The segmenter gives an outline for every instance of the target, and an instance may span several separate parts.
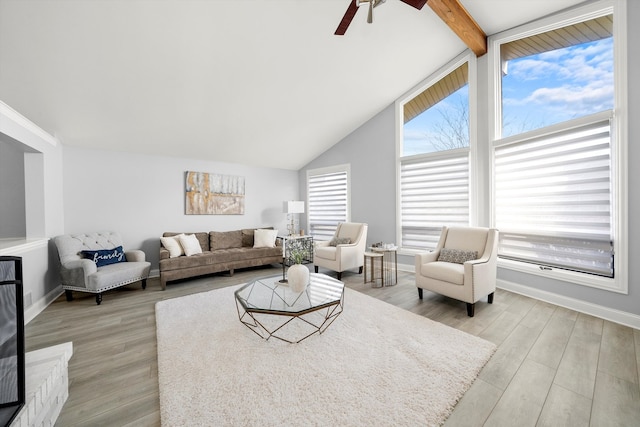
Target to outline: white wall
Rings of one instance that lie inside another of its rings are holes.
[[[22,144],[20,144],[3,135],[0,139],[0,238],[26,237],[25,204],[25,200],[24,151],[17,146]]]
[[[63,233],[62,186],[62,146],[51,136],[7,105],[0,101],[0,140],[16,142],[23,153],[20,160],[15,158],[15,162],[21,162],[24,175],[21,184],[15,184],[22,188],[24,208],[24,233],[20,237],[27,240],[17,241],[15,246],[4,245],[0,254],[18,256],[23,258],[23,278],[25,302],[25,318],[27,322],[32,318],[59,294],[59,289],[57,254],[52,242],[48,241],[50,237]],[[1,191],[6,191],[5,186],[12,185],[4,180],[0,182]]]
[[[369,244],[376,242],[394,242],[396,213],[395,196],[395,135],[394,106],[391,105],[343,139],[342,141],[305,166],[299,173],[301,195],[306,201],[306,170],[349,163],[351,172],[350,178],[351,202],[351,221],[368,223],[367,240]],[[300,221],[308,228],[305,214]]]
[[[282,201],[299,199],[297,172],[288,170],[256,167],[219,162],[88,149],[66,146],[64,150],[64,193],[65,233],[81,233],[110,230],[119,232],[123,236],[125,249],[143,249],[152,265],[152,271],[158,270],[159,239],[164,231],[221,231],[268,226],[272,226],[286,232],[286,215],[282,213]],[[196,171],[245,177],[245,215],[185,215],[185,171]]]

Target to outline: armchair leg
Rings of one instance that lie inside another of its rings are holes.
[[[419,299],[423,299],[423,289],[421,288],[417,288],[418,290]]]
[[[337,272],[337,279],[340,280],[341,280],[342,274],[342,272]]]
[[[360,265],[358,274],[362,274],[363,270],[363,266],[361,266]]]
[[[488,295],[488,303],[491,304],[493,303],[494,293],[495,292],[493,292]]]
[[[73,297],[72,292],[71,290],[65,290],[65,292],[66,300],[70,302],[71,301],[73,301]]]
[[[146,289],[147,283],[147,279],[143,279],[142,282],[142,288],[143,290]]]
[[[101,293],[97,293],[95,298],[96,300],[96,304],[99,305],[101,304],[102,300],[102,295]]]
[[[469,317],[474,317],[474,314],[475,304],[468,303],[466,304],[467,308],[467,313]]]
[[[314,266],[314,272],[317,273],[318,273],[319,269],[319,268],[318,266]]]

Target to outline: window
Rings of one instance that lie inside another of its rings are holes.
[[[610,115],[589,118],[569,129],[564,126],[550,133],[498,146],[495,150],[495,187],[496,223],[501,231],[500,238],[499,257],[609,277],[614,277],[612,228]]]
[[[308,233],[317,240],[330,240],[333,236],[339,222],[346,222],[350,221],[349,202],[349,179],[350,169],[347,164],[335,167],[311,170],[307,170],[308,220]]]
[[[502,44],[500,48],[502,79],[502,138],[612,109],[614,104],[613,59],[613,15],[609,14],[582,22]]]
[[[496,92],[495,137],[493,141],[493,224],[500,229],[500,266],[540,274],[554,278],[622,292],[627,290],[626,276],[625,207],[626,170],[622,160],[626,151],[626,135],[624,119],[626,103],[620,69],[627,69],[616,54],[616,45],[624,39],[621,24],[614,21],[614,10],[607,1],[584,6],[498,35],[490,44],[496,76]]]
[[[465,55],[454,60],[451,65],[400,101],[397,106],[402,125],[400,141],[398,173],[399,223],[398,240],[402,249],[409,252],[435,248],[443,226],[470,225],[470,148],[469,57]]]

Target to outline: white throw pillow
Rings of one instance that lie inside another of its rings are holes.
[[[182,235],[178,238],[184,250],[186,256],[189,256],[202,253],[202,249],[198,240],[194,233],[187,235]]]
[[[179,235],[167,237],[161,237],[161,242],[164,248],[168,250],[170,258],[178,257],[185,254],[182,246],[179,240],[179,237],[185,234],[179,234]]]
[[[271,248],[275,247],[275,243],[278,231],[279,230],[261,229],[256,229],[254,233],[254,248],[261,248],[265,247],[267,248]]]

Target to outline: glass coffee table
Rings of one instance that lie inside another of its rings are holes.
[[[286,284],[280,283],[281,275],[259,278],[252,281],[235,291],[235,297],[239,320],[252,331],[266,340],[272,337],[291,343],[298,343],[315,334],[322,334],[343,311],[344,291],[344,283],[324,274],[310,273],[310,282],[305,291],[298,293],[292,291]]]

